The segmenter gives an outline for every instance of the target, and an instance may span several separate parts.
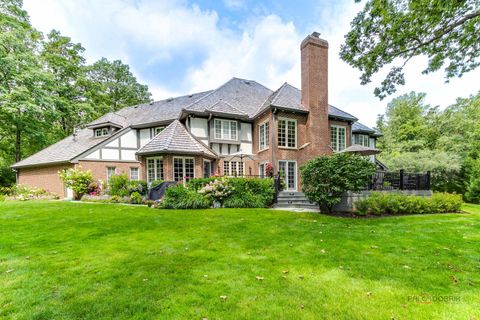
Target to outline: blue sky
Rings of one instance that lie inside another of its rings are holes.
[[[178,95],[215,88],[234,76],[256,80],[274,90],[285,82],[300,87],[300,59],[299,44],[304,37],[313,31],[318,31],[329,43],[329,103],[355,115],[367,125],[374,125],[377,115],[383,112],[390,98],[380,101],[372,93],[375,85],[382,81],[382,73],[376,77],[371,85],[361,86],[358,79],[360,74],[338,58],[338,52],[344,36],[349,31],[349,23],[364,4],[356,4],[353,0],[301,1],[205,0],[200,1],[166,0],[24,0],[24,7],[28,12],[35,27],[45,33],[54,28],[85,46],[87,61],[93,62],[103,57],[110,59],[120,59],[129,64],[136,77],[143,83],[147,84],[156,100]],[[407,85],[401,88],[394,96],[412,91],[427,92],[427,103],[444,107],[455,102],[456,98],[476,93],[479,89],[480,69],[445,85],[442,72],[426,75],[419,73],[426,66],[427,58],[419,57],[411,61],[406,70]]]

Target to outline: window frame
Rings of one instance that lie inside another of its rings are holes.
[[[367,147],[370,147],[370,136],[366,134],[354,134],[354,139],[355,144]],[[364,144],[364,142],[367,142],[367,145]],[[361,143],[358,143],[359,142]]]
[[[111,177],[111,176],[116,175],[116,167],[114,166],[107,166],[106,169],[106,180],[107,184],[108,184]],[[109,170],[110,170],[113,169],[113,174],[111,175],[109,174]]]
[[[245,164],[240,161],[225,161],[224,159],[223,168],[223,175],[229,177],[243,177],[245,174]],[[234,162],[235,172],[233,171],[232,166],[232,162]],[[228,171],[225,170],[227,165],[228,167]]]
[[[298,123],[297,119],[285,117],[279,117],[277,123],[277,144],[279,148],[286,149],[297,149],[298,141]],[[295,135],[295,144],[292,148],[292,146],[288,146],[288,137],[289,133],[288,124],[290,122],[294,122],[295,126],[295,131],[294,129]],[[285,145],[281,145],[279,140],[280,134],[279,132],[280,128],[280,123],[281,121],[285,121]]]
[[[330,124],[330,139],[331,139],[330,143],[331,149],[335,152],[339,152],[347,148],[347,126],[337,125],[332,124],[331,126]],[[340,139],[339,138],[339,129],[345,130],[344,131],[344,148],[342,149],[339,148],[340,144],[339,143]],[[335,136],[336,143],[335,141],[336,146],[334,149],[334,147],[332,139],[332,135],[333,131],[332,128],[335,128],[336,130],[336,138]]]
[[[259,152],[262,151],[267,150],[269,149],[270,131],[269,133],[270,129],[269,121],[264,121],[266,122],[261,123],[258,125],[259,139]],[[262,127],[266,127],[265,128],[262,135]],[[264,141],[263,147],[262,144],[262,136]]]
[[[137,181],[141,180],[140,177],[140,168],[138,167],[130,167],[129,170],[129,177],[131,181]],[[132,176],[132,169],[136,170],[137,174],[136,172],[137,176],[135,180]]]
[[[172,158],[172,174],[174,181],[178,181],[177,182],[182,180],[185,179],[186,175],[186,161],[184,160],[193,160],[193,175],[190,177],[189,175],[189,179],[191,179],[195,178],[195,165],[196,165],[195,161],[195,157],[187,157],[175,156],[173,157]],[[180,180],[175,180],[175,159],[181,159],[182,161],[182,179]]]
[[[239,124],[237,120],[232,120],[226,119],[216,118],[212,121],[214,121],[213,131],[215,140],[234,141],[238,141],[239,133]],[[232,139],[233,126],[235,129],[235,137],[233,138]],[[217,131],[217,125],[218,121],[220,124],[220,129],[221,130]],[[225,132],[228,132],[228,138],[226,137],[227,133]],[[226,122],[227,124],[228,122],[228,130],[227,127]],[[220,136],[218,136],[218,133],[220,133]]]
[[[156,180],[164,180],[165,175],[164,160],[162,156],[159,156],[155,157],[147,157],[145,162],[146,164],[146,176],[147,184],[149,184]],[[150,181],[149,168],[149,160],[153,160],[154,161],[153,165],[154,173],[154,179]],[[158,173],[158,167],[157,163],[158,161],[162,161],[162,166],[160,176]]]
[[[103,136],[108,136],[110,133],[110,131],[108,127],[102,127],[100,128],[95,128],[94,131],[94,137],[96,138],[105,137]],[[98,133],[100,134],[97,134]]]

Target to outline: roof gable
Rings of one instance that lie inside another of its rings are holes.
[[[214,151],[199,141],[177,120],[175,120],[160,133],[144,146],[138,150],[137,154],[142,155],[160,153],[196,154],[200,154],[214,158],[218,157]]]

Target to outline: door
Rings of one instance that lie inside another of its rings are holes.
[[[204,178],[207,178],[211,176],[212,174],[212,162],[208,160],[204,160],[203,163],[203,174]]]
[[[297,189],[297,165],[296,161],[284,160],[280,160],[279,163],[279,171],[284,180],[285,188],[287,190],[296,191]]]

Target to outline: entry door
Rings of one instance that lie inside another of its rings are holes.
[[[203,163],[203,172],[204,178],[207,178],[211,176],[212,174],[212,162],[208,160],[204,160]]]
[[[279,160],[279,170],[281,174],[284,178],[285,186],[286,190],[290,190],[295,191],[297,190],[297,165],[296,161],[283,160]]]

